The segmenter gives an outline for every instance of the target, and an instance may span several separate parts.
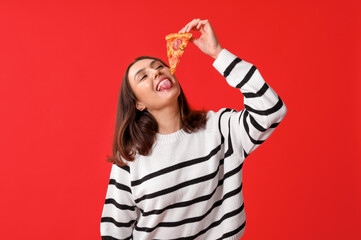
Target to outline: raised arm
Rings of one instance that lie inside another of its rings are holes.
[[[245,158],[267,139],[275,129],[286,114],[287,108],[281,99],[277,94],[264,80],[257,68],[252,64],[242,60],[225,49],[223,49],[216,60],[214,61],[213,65],[226,79],[229,85],[240,90],[244,97],[244,103],[245,109],[239,112],[233,110],[225,109],[223,114],[220,115],[220,128],[222,133],[227,141],[231,141],[235,151],[238,151],[241,156]]]
[[[214,31],[208,20],[194,19],[181,29],[180,33],[188,32],[191,30],[200,31],[201,34],[199,38],[192,38],[191,40],[201,51],[215,59],[213,65],[226,79],[229,85],[238,89],[243,93],[245,109],[239,112],[234,110],[226,109],[219,112],[220,116],[220,130],[228,146],[233,146],[234,150],[244,159],[261,144],[268,138],[286,114],[287,109],[282,100],[272,88],[265,82],[257,68],[252,64],[241,59],[221,47]]]

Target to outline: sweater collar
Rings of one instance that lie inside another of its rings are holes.
[[[169,134],[161,134],[157,133],[156,136],[156,141],[160,143],[164,143],[177,141],[178,140],[185,136],[187,133],[182,129],[179,130],[173,133]]]

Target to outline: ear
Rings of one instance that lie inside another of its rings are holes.
[[[143,111],[145,108],[145,106],[141,103],[137,101],[136,103],[136,107],[139,111]]]

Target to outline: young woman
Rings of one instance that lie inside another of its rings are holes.
[[[200,31],[200,38],[190,40],[204,53],[215,59],[213,65],[226,79],[231,86],[239,89],[244,96],[245,109],[239,112],[229,109],[222,109],[217,112],[206,112],[190,110],[179,83],[166,64],[158,58],[145,57],[139,58],[128,67],[123,78],[119,98],[113,151],[113,155],[110,159],[113,163],[101,223],[101,239],[238,239],[243,235],[245,228],[245,215],[242,191],[242,167],[245,158],[268,138],[285,115],[287,110],[281,99],[266,83],[255,66],[240,59],[221,47],[208,20],[195,19],[182,28],[180,34],[192,30]]]

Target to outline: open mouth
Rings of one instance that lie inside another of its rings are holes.
[[[173,84],[172,83],[169,79],[166,78],[160,81],[159,82],[156,87],[157,92],[158,91],[162,91],[167,90],[171,88]]]

